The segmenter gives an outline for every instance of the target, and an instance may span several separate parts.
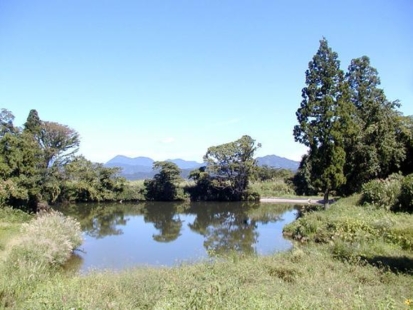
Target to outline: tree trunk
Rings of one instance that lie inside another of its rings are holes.
[[[324,193],[324,199],[323,204],[324,202],[324,208],[325,210],[329,209],[330,206],[329,201],[329,189],[326,189]]]

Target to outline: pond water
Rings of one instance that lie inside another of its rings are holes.
[[[59,208],[60,211],[77,219],[81,224],[84,239],[83,243],[69,262],[69,268],[83,272],[93,269],[107,269],[118,270],[136,265],[171,266],[187,262],[191,262],[235,251],[239,253],[265,255],[290,249],[292,245],[290,241],[283,238],[282,231],[285,225],[295,220],[297,216],[297,208],[293,205],[261,203],[249,204],[245,203],[187,202],[182,203],[162,202],[146,202],[135,204],[77,204]]]

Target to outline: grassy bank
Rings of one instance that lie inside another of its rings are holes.
[[[413,216],[409,214],[395,214],[388,211],[356,206],[356,197],[335,203],[329,211],[316,211],[307,213],[300,219],[287,227],[286,232],[297,240],[293,251],[264,257],[241,257],[233,255],[217,262],[207,262],[170,268],[155,268],[143,267],[120,272],[97,272],[82,276],[64,273],[55,268],[39,269],[35,266],[21,274],[15,271],[0,279],[0,304],[3,308],[18,309],[227,309],[408,309],[409,299],[413,299],[413,251],[409,241],[413,241]],[[10,261],[2,260],[0,274],[8,270]]]
[[[8,306],[17,309],[195,309],[403,309],[404,303],[412,295],[413,279],[412,275],[402,273],[398,274],[358,262],[345,262],[334,259],[325,245],[306,249],[296,249],[292,252],[266,257],[234,258],[228,261],[211,264],[207,263],[166,269],[141,268],[118,273],[110,272],[93,273],[83,277],[60,274],[44,275],[30,285],[16,287],[16,294],[3,296],[9,298]]]

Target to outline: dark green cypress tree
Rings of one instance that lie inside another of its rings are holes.
[[[348,87],[344,80],[344,74],[340,68],[340,64],[337,53],[328,46],[328,41],[324,37],[320,42],[320,47],[309,64],[309,68],[306,72],[306,86],[302,91],[302,100],[300,108],[296,112],[298,123],[294,128],[294,137],[296,141],[306,145],[309,149],[307,158],[310,169],[312,185],[324,194],[325,206],[327,209],[330,192],[345,183],[344,167],[346,156],[344,148],[345,140],[350,136],[353,129],[352,118],[352,106],[348,97]]]

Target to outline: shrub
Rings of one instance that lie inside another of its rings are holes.
[[[247,189],[243,191],[241,198],[241,200],[246,201],[259,201],[260,199],[260,194],[250,189]]]
[[[64,216],[58,212],[52,212],[52,213],[39,216],[30,222],[22,224],[22,237],[17,240],[12,249],[8,258],[9,262],[19,267],[29,264],[36,263],[49,266],[62,265],[70,256],[72,251],[82,243],[82,238],[80,224],[75,220],[69,217]]]
[[[384,180],[380,179],[373,180],[363,185],[362,190],[362,203],[369,203],[381,208],[390,209],[397,204],[401,189],[401,185],[403,177],[398,174],[393,174]]]
[[[413,211],[413,174],[411,174],[406,176],[402,182],[401,187],[399,199],[400,207],[404,210],[411,212]]]

